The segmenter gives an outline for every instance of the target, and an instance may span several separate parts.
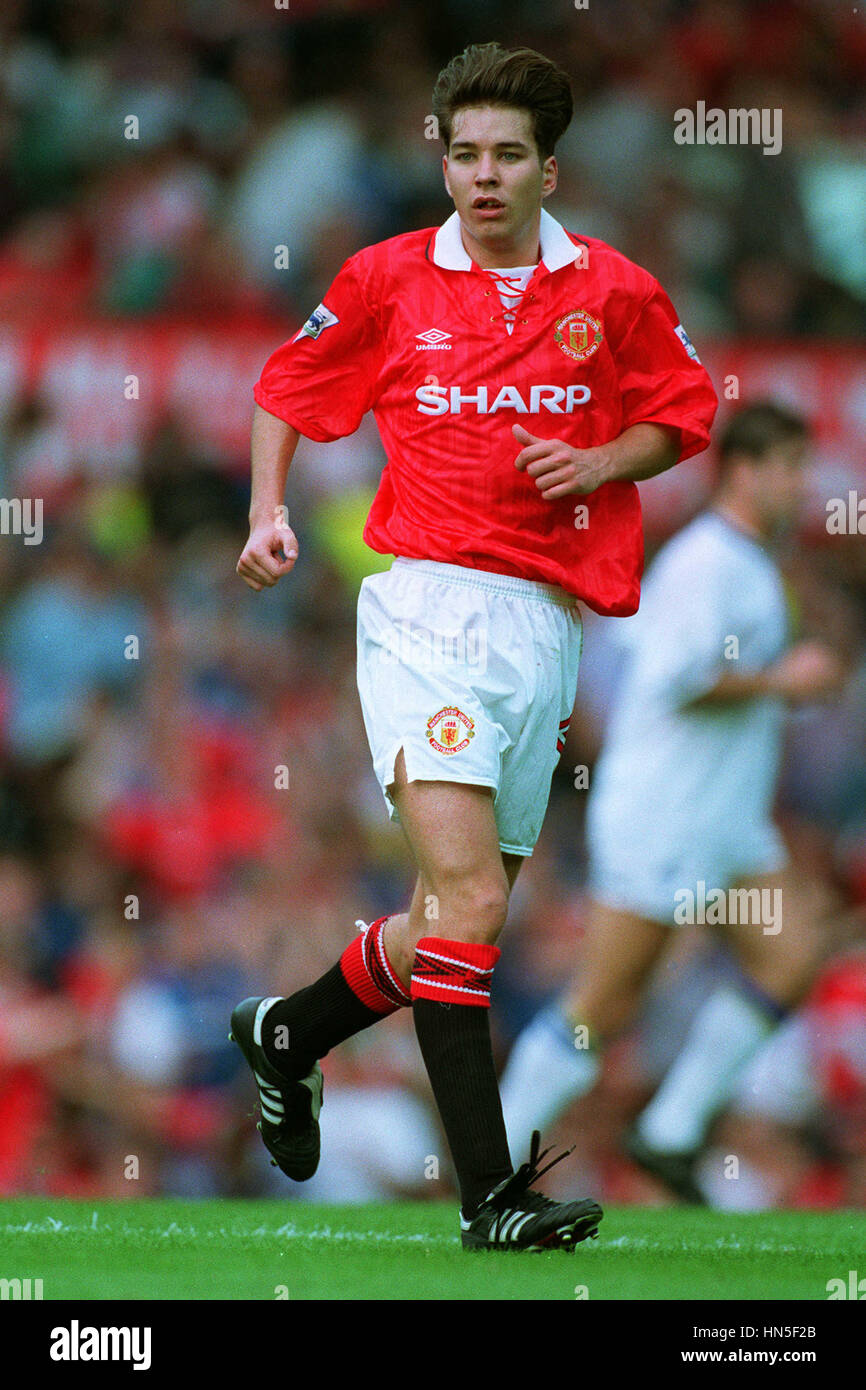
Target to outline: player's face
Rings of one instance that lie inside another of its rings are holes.
[[[538,224],[542,199],[556,187],[557,169],[555,157],[540,161],[532,130],[532,118],[528,112],[510,107],[487,106],[462,108],[454,114],[449,151],[443,160],[446,187],[461,218],[467,247],[481,266],[531,264],[537,260]]]
[[[783,530],[795,524],[801,512],[805,498],[807,445],[804,440],[794,440],[772,446],[754,469],[754,479],[757,506],[767,533]]]

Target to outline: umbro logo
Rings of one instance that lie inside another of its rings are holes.
[[[417,334],[416,338],[420,341],[416,344],[416,350],[451,350],[453,345],[447,340],[451,338],[451,334],[442,330],[431,328],[425,332]]]

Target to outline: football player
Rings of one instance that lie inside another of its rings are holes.
[[[254,1072],[260,1093],[263,1140],[282,1170],[299,1181],[313,1174],[319,1158],[320,1058],[343,1039],[408,1006],[460,1182],[462,1243],[467,1249],[571,1246],[596,1231],[602,1212],[593,1200],[553,1203],[531,1187],[542,1171],[535,1135],[528,1161],[512,1171],[490,1041],[490,987],[511,888],[541,829],[553,771],[574,701],[582,636],[580,601],[605,614],[630,614],[637,608],[642,554],[640,507],[635,484],[706,448],[716,395],[664,290],[651,275],[602,242],[569,232],[541,206],[558,184],[554,146],[573,114],[569,77],[553,63],[530,49],[472,46],[449,63],[437,79],[432,104],[444,145],[443,178],[456,210],[441,227],[400,235],[350,257],[305,325],[269,359],[255,388],[250,535],[236,568],[253,590],[272,585],[294,569],[298,540],[283,520],[287,473],[299,435],[325,442],[354,432],[365,412],[373,410],[388,460],[363,533],[370,548],[396,557],[389,571],[365,579],[358,604],[358,685],[373,761],[390,815],[400,822],[419,875],[408,911],[363,925],[330,972],[289,996],[247,1000],[234,1013],[232,1031]]]
[[[626,1141],[632,1156],[690,1203],[704,1200],[694,1171],[711,1121],[729,1098],[745,1065],[811,984],[819,951],[818,934],[772,815],[786,704],[822,699],[838,689],[845,674],[837,656],[821,641],[793,640],[791,615],[773,546],[795,521],[802,499],[808,429],[799,416],[768,401],[744,406],[728,423],[720,442],[720,479],[710,507],[661,548],[645,578],[640,613],[628,624],[627,663],[586,805],[591,904],[579,973],[565,996],[540,1013],[517,1039],[502,1080],[503,1105],[512,1146],[537,1125],[546,1125],[595,1083],[602,1046],[631,1021],[653,970],[669,943],[671,930],[695,921],[705,921],[726,938],[742,967],[738,984],[722,986],[697,1014],[683,1050]]]

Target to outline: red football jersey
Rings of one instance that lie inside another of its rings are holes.
[[[510,429],[516,421],[541,438],[559,438],[580,449],[606,443],[637,422],[656,422],[680,431],[680,460],[706,448],[718,399],[665,292],[651,275],[599,240],[570,235],[542,209],[539,261],[516,312],[511,333],[495,285],[464,249],[457,212],[442,227],[401,235],[362,250],[345,262],[325,297],[303,328],[268,359],[255,390],[256,402],[312,440],[329,441],[355,432],[364,413],[373,409],[388,460],[363,535],[376,552],[433,560],[557,584],[602,614],[631,615],[638,605],[643,546],[639,492],[632,481],[609,482],[590,494],[544,501],[533,478],[513,466],[520,449]]]

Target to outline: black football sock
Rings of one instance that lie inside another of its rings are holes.
[[[500,953],[497,947],[429,937],[418,942],[411,984],[414,1021],[417,1037],[452,1155],[460,1189],[462,1213],[469,1220],[492,1189],[512,1173],[512,1169],[492,1052],[489,1022],[489,992],[492,969]]]
[[[412,1002],[391,966],[384,951],[383,932],[387,916],[374,922],[351,942],[338,962],[318,980],[287,998],[279,1000],[268,1009],[262,1022],[262,1044],[268,1060],[286,1079],[299,1080],[308,1075],[316,1061],[341,1042]]]

